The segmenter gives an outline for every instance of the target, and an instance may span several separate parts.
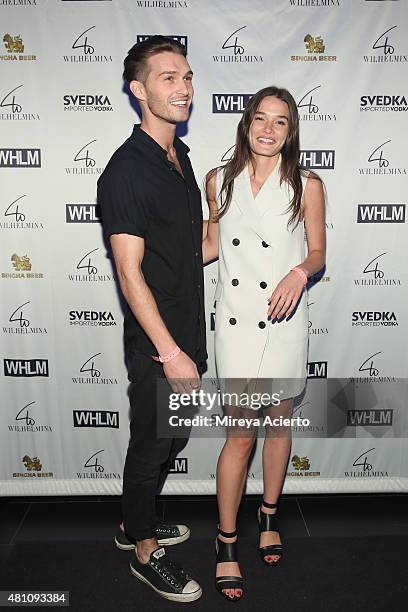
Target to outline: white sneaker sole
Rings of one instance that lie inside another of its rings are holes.
[[[175,538],[164,538],[158,539],[159,546],[169,546],[178,544],[183,542],[190,538],[190,530],[188,529],[185,533]],[[123,544],[118,541],[115,536],[115,544],[118,549],[127,551],[135,549],[135,545],[131,544]]]
[[[201,587],[196,591],[192,593],[181,594],[164,592],[158,589],[153,585],[142,575],[137,572],[130,563],[130,570],[133,576],[134,576],[154,590],[157,593],[165,599],[172,601],[175,601],[183,603],[186,602],[192,602],[198,599],[202,596],[202,591]]]

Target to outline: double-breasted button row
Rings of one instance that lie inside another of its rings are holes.
[[[231,280],[231,284],[234,286],[238,286],[239,284],[239,280],[235,278]],[[263,289],[267,288],[267,284],[265,281],[261,281],[259,284],[259,286]]]
[[[258,323],[258,327],[261,329],[265,329],[266,325],[267,324],[263,321],[261,321]],[[236,325],[237,321],[236,318],[232,317],[229,319],[229,323],[232,325]]]

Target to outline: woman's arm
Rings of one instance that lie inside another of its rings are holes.
[[[218,258],[218,251],[219,229],[217,218],[218,208],[217,210],[216,195],[216,170],[212,170],[207,173],[206,180],[206,193],[209,210],[209,219],[203,223],[203,238],[202,243],[203,263],[206,264]]]
[[[323,185],[321,181],[312,174],[307,180],[303,196],[303,216],[305,225],[308,249],[308,254],[304,261],[299,263],[296,267],[301,269],[308,277],[318,272],[325,264],[326,237],[325,226],[325,206]],[[304,287],[304,283],[300,274],[295,271],[290,271],[279,283],[269,299],[268,317],[276,318],[288,317],[294,310]]]

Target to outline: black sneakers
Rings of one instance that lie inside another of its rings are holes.
[[[190,537],[190,529],[185,525],[177,525],[159,524],[156,528],[156,537],[160,546],[169,546],[183,542]],[[122,550],[131,550],[135,548],[135,542],[128,538],[120,526],[117,531],[115,538],[116,547]]]
[[[202,590],[199,584],[194,580],[179,566],[168,558],[164,548],[159,548],[151,553],[148,564],[141,564],[136,555],[132,555],[132,560],[130,564],[131,573],[137,578],[148,585],[155,591],[164,598],[171,601],[187,602],[191,602],[200,598],[202,594]]]

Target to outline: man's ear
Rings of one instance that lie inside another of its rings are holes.
[[[146,99],[146,92],[144,86],[142,82],[136,80],[132,80],[129,84],[129,88],[132,93],[138,100],[145,101]]]

